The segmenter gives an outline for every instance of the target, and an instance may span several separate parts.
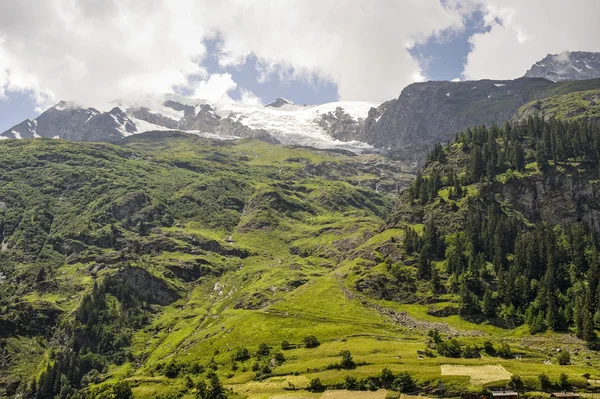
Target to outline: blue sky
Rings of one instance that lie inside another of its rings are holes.
[[[316,104],[336,101],[338,97],[338,89],[334,83],[326,81],[316,81],[309,83],[296,79],[280,80],[276,75],[263,82],[258,80],[257,59],[253,56],[248,57],[243,65],[232,67],[220,67],[216,55],[219,43],[217,39],[210,42],[205,42],[207,53],[202,66],[210,73],[229,73],[238,86],[230,95],[233,99],[239,99],[242,89],[249,90],[259,97],[263,103],[268,103],[278,97],[286,98],[300,104]],[[474,34],[485,31],[482,13],[474,12],[466,23],[465,29],[459,32],[445,31],[438,37],[432,37],[424,43],[414,46],[410,52],[413,57],[418,60],[427,79],[436,80],[451,80],[461,76],[465,60],[470,50],[469,38]],[[34,118],[38,115],[34,110],[35,104],[27,93],[8,92],[6,98],[0,101],[0,131],[3,131],[28,118]],[[405,51],[402,47],[397,51]]]

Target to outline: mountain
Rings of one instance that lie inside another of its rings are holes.
[[[579,120],[594,123],[600,123],[600,90],[584,90],[562,95],[554,96],[540,100],[531,102],[520,108],[515,118],[518,120],[525,120],[531,116],[537,116],[546,120],[554,118],[564,120]]]
[[[117,106],[105,114],[93,108],[78,107],[61,103],[51,108],[34,120],[27,120],[1,134],[0,138],[57,137],[80,141],[117,141],[132,134],[148,131],[163,131],[176,130],[223,139],[242,138],[257,138],[266,142],[322,148],[335,148],[357,152],[384,152],[411,165],[415,171],[423,162],[426,154],[433,144],[453,139],[456,133],[474,125],[502,124],[516,116],[522,106],[556,96],[583,91],[600,89],[600,79],[580,80],[595,77],[597,53],[573,52],[555,56],[556,62],[539,61],[522,79],[497,81],[489,80],[454,82],[429,81],[412,84],[406,87],[397,98],[378,105],[367,102],[337,102],[314,106],[299,106],[281,97],[263,107],[232,102],[211,102],[175,96],[150,97],[136,103],[116,102]],[[556,72],[559,64],[564,66],[568,64],[583,71],[579,76],[565,74],[558,82],[552,82],[542,69]]]
[[[532,101],[567,93],[600,88],[600,80],[554,83],[544,79],[521,78],[516,80],[500,81],[485,80],[458,82],[429,82],[417,83],[407,86],[398,98],[380,106],[383,112],[365,129],[363,140],[377,148],[388,148],[392,156],[420,166],[431,147],[437,142],[446,142],[455,138],[455,134],[471,126],[482,124],[489,126],[493,124],[502,124],[515,116],[521,106]],[[372,121],[367,117],[366,122]]]
[[[181,132],[151,132],[130,136],[116,144],[71,142],[63,140],[4,140],[0,145],[0,397],[29,396],[32,377],[38,378],[39,397],[91,387],[103,389],[98,383],[125,376],[170,376],[156,388],[168,390],[168,380],[183,371],[168,372],[173,359],[182,364],[186,352],[195,354],[186,363],[199,367],[189,376],[200,376],[207,364],[197,356],[221,348],[215,360],[231,362],[228,347],[253,346],[262,324],[289,320],[284,311],[307,312],[301,308],[277,308],[293,295],[312,295],[316,305],[322,298],[323,283],[335,283],[332,271],[350,248],[366,242],[391,208],[395,193],[413,179],[400,164],[377,155],[361,155],[280,146],[253,139],[230,141],[208,139]],[[315,331],[311,316],[298,316],[298,329],[289,333],[278,327],[270,330],[274,346],[284,339],[295,341]],[[377,324],[358,327],[346,324],[343,331],[377,331]],[[348,318],[346,310],[333,323],[317,322],[326,328]],[[338,313],[332,308],[326,314]]]
[[[404,173],[402,164],[376,154],[358,154],[276,145],[255,139],[213,140],[182,132],[151,132],[129,136],[116,143],[78,143],[61,140],[4,140],[0,146],[0,396],[31,398],[149,398],[192,397],[271,398],[290,394],[299,397],[326,395],[361,397],[369,390],[397,398],[401,392],[420,392],[454,397],[512,383],[528,393],[550,388],[592,391],[600,362],[595,335],[600,282],[599,191],[600,127],[576,121],[568,122],[531,118],[502,128],[475,127],[461,133],[447,146],[435,145],[417,177]]]
[[[26,120],[1,134],[0,138],[31,138],[35,137],[58,138],[87,142],[92,141],[115,142],[131,135],[151,131],[166,131],[175,130],[224,139],[241,138],[255,138],[268,142],[324,148],[336,148],[360,152],[374,150],[370,145],[355,140],[352,134],[346,134],[343,142],[333,138],[331,132],[341,126],[362,126],[364,117],[375,104],[363,102],[340,102],[314,106],[298,106],[286,100],[278,99],[273,103],[263,107],[229,102],[210,103],[202,100],[192,100],[182,97],[168,96],[148,99],[139,103],[116,102],[117,106],[108,112],[78,106],[73,103],[62,102],[50,108],[34,120]]]
[[[277,98],[276,100],[270,103],[265,105],[267,107],[272,107],[279,108],[286,105],[295,105],[294,103],[288,100],[281,98]]]
[[[534,64],[526,73],[524,76],[530,78],[544,78],[554,82],[596,79],[600,78],[600,53],[594,52],[584,52],[577,51],[573,52],[564,52],[560,54],[549,54],[543,59]]]
[[[2,134],[3,138],[33,138],[37,137],[50,138],[59,138],[78,141],[115,141],[136,131],[136,126],[121,109],[116,107],[108,112],[102,113],[93,108],[81,108],[72,103],[61,102],[47,110],[34,120],[27,120],[15,126]]]

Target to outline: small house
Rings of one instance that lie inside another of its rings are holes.
[[[552,398],[565,399],[579,399],[580,397],[580,395],[574,392],[558,392],[554,393],[550,393],[552,394],[550,395]]]
[[[501,390],[503,391],[491,391],[491,399],[518,399],[519,394],[515,391]]]

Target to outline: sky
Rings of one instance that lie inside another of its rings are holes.
[[[101,109],[106,108],[115,100],[134,102],[148,94],[176,93],[212,101],[236,101],[258,105],[283,97],[301,105],[354,100],[381,102],[397,97],[405,86],[417,81],[467,79],[510,79],[522,76],[531,65],[545,56],[566,51],[600,51],[600,25],[595,22],[600,12],[600,2],[596,0],[570,0],[567,6],[563,0],[290,0],[1,0],[0,5],[0,131],[36,115],[62,99]]]

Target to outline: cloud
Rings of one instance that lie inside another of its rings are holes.
[[[521,76],[535,63],[549,54],[554,54],[566,51],[600,51],[600,26],[597,22],[597,15],[600,15],[600,2],[592,0],[573,0],[566,5],[562,0],[485,0],[478,2],[485,15],[485,23],[491,28],[489,32],[474,35],[471,39],[472,50],[468,56],[463,74],[464,78],[471,79],[491,78],[496,79],[513,79]]]
[[[200,39],[206,32],[203,27],[195,23],[193,15],[186,12],[187,1],[167,2],[155,0],[132,1],[72,0],[5,0],[0,3],[0,70],[5,71],[0,77],[0,91],[32,91],[39,102],[71,99],[90,104],[146,93],[169,92],[173,86],[185,84],[190,75],[201,75],[205,73],[199,63],[205,54],[205,49]]]
[[[206,80],[201,81],[196,84],[193,93],[193,97],[211,101],[233,101],[228,93],[236,89],[238,85],[233,80],[231,75],[228,72],[223,74],[213,74]]]
[[[341,99],[382,101],[397,96],[405,85],[423,77],[418,62],[410,56],[406,48],[446,29],[461,29],[463,12],[454,0],[446,0],[443,6],[439,0],[376,0],[365,2],[306,0],[123,0],[2,0],[0,4],[0,96],[7,91],[31,91],[40,104],[66,98],[93,105],[119,98],[128,98],[150,93],[165,93],[203,78],[207,82],[191,90],[216,95],[214,89],[221,88],[225,96],[232,85],[225,75],[211,76],[201,65],[207,54],[203,40],[218,37],[223,39],[219,62],[223,65],[240,65],[253,53],[258,61],[257,78],[301,79],[309,83],[320,79],[336,83]]]
[[[241,89],[240,100],[240,102],[245,104],[258,106],[263,105],[261,99],[252,92],[248,90],[244,89]]]
[[[260,72],[263,79],[279,74],[291,74],[292,78],[308,80],[317,79],[330,80],[337,84],[340,97],[344,100],[366,100],[381,101],[398,96],[402,88],[423,76],[418,61],[411,57],[406,49],[445,29],[461,29],[463,22],[461,11],[452,6],[443,6],[439,0],[376,0],[365,2],[350,2],[339,0],[324,2],[320,0],[263,0],[254,2],[242,1],[219,1],[209,12],[210,17],[207,21],[213,29],[221,32],[223,56],[221,62],[229,65],[243,62],[246,56],[253,54],[260,60]]]

